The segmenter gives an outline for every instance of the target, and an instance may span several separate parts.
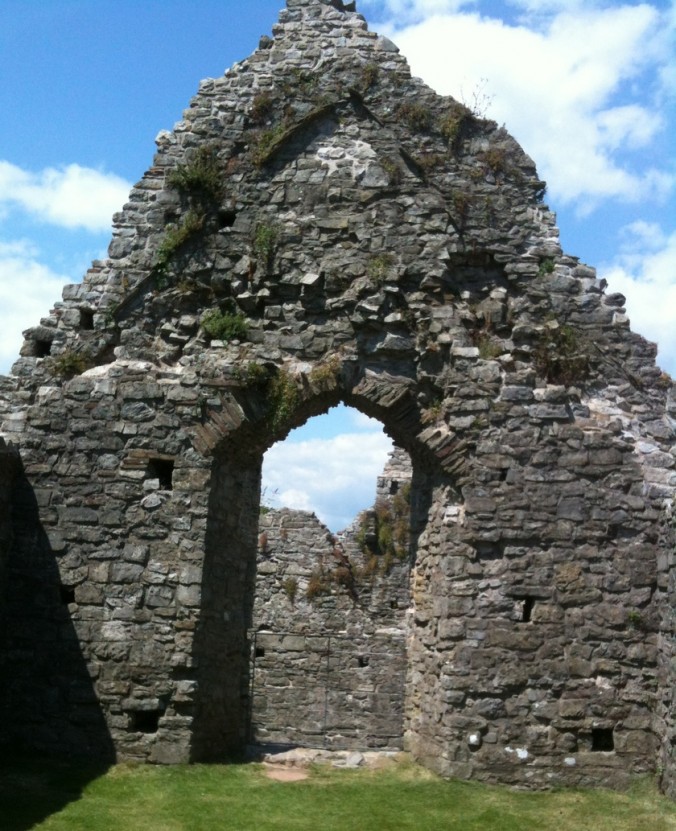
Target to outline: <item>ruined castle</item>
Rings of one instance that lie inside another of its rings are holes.
[[[655,347],[631,331],[621,295],[608,293],[593,269],[564,252],[534,164],[507,132],[415,79],[396,47],[339,0],[289,0],[277,23],[252,56],[216,79],[205,80],[174,131],[159,133],[154,160],[115,219],[108,259],[94,262],[81,284],[65,286],[62,302],[26,334],[20,357],[0,388],[0,741],[39,750],[168,763],[225,758],[250,739],[256,563],[261,554],[259,519],[261,460],[267,448],[308,419],[342,401],[377,419],[411,459],[412,470],[401,647],[401,742],[417,760],[444,775],[528,785],[622,785],[638,773],[661,771],[664,789],[676,794],[673,742],[674,530],[670,513],[676,484],[675,401],[670,379],[655,366]],[[378,634],[363,602],[364,638]],[[354,699],[354,709],[374,709],[376,698]],[[272,647],[257,641],[259,668]],[[359,653],[379,652],[371,639]]]

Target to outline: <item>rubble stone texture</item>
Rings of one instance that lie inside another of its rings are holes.
[[[410,562],[408,544],[388,544],[396,529],[397,499],[402,500],[401,521],[408,519],[406,494],[412,476],[408,454],[396,447],[378,481],[374,508],[363,512],[348,529],[338,535],[332,534],[313,513],[287,509],[265,511],[259,523],[258,554],[252,629],[251,741],[255,743],[298,744],[304,747],[397,750],[403,747],[406,658],[406,612],[410,604]]]
[[[217,79],[204,81],[179,125],[158,135],[155,159],[115,221],[108,259],[93,264],[82,284],[67,286],[57,307],[27,334],[21,357],[1,385],[2,436],[21,453],[23,469],[12,491],[12,545],[6,557],[6,627],[3,634],[0,738],[37,748],[167,763],[221,758],[247,741],[249,658],[262,454],[291,429],[341,401],[377,419],[412,459],[410,605],[408,609],[405,744],[417,759],[442,774],[526,785],[624,785],[632,775],[662,769],[666,789],[676,793],[673,776],[673,592],[674,400],[670,382],[655,365],[655,347],[631,332],[620,294],[606,294],[593,269],[564,253],[534,165],[505,130],[422,85],[392,43],[369,31],[362,17],[336,0],[291,0],[255,54]]]

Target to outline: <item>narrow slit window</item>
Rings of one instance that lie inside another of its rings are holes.
[[[265,656],[265,649],[262,647],[256,647],[255,650],[255,657],[257,658],[261,658]]]
[[[592,752],[609,752],[614,751],[614,743],[613,730],[610,728],[593,728],[591,736],[592,744],[591,748]]]
[[[528,597],[523,599],[522,612],[522,622],[532,622],[532,614],[535,602],[534,598]]]
[[[173,490],[173,482],[174,460],[170,459],[150,459],[148,465],[148,477],[151,479],[158,479],[160,490]]]

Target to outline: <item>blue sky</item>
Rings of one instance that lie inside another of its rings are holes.
[[[549,186],[547,201],[557,214],[564,250],[597,267],[612,289],[626,294],[633,329],[660,343],[659,364],[676,376],[676,173],[674,166],[676,63],[674,56],[675,5],[662,0],[640,3],[564,0],[513,0],[506,2],[451,0],[357,0],[372,29],[391,36],[409,59],[413,72],[443,94],[450,94],[506,125],[533,158]],[[21,345],[21,330],[35,324],[59,297],[63,283],[79,281],[91,260],[106,255],[112,213],[124,203],[129,188],[151,164],[156,134],[178,121],[202,78],[218,75],[254,50],[261,34],[269,34],[284,0],[191,0],[2,0],[0,7],[0,101],[4,127],[0,135],[0,372],[7,372]],[[324,429],[358,437],[369,431],[381,457],[387,450],[378,433],[343,413]],[[346,495],[316,510],[336,529],[353,508]],[[298,507],[316,506],[317,483],[305,485],[299,471],[292,487]],[[340,436],[334,444],[346,467],[354,466]],[[358,493],[362,508],[372,500],[373,483]],[[355,438],[352,444],[362,458],[364,439]],[[327,459],[332,448],[314,446]],[[343,481],[337,467],[331,476]]]

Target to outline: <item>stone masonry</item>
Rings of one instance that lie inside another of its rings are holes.
[[[564,252],[535,166],[506,130],[422,85],[391,42],[369,31],[363,17],[337,0],[291,0],[251,58],[201,85],[180,123],[157,137],[157,154],[115,220],[108,258],[94,263],[81,284],[65,286],[62,302],[28,332],[10,379],[0,379],[1,434],[22,457],[8,512],[0,501],[3,548],[6,624],[2,639],[0,741],[44,750],[163,762],[218,759],[242,749],[250,730],[250,657],[262,455],[291,429],[341,401],[375,417],[412,460],[403,742],[416,759],[445,775],[529,785],[624,785],[633,775],[662,769],[664,787],[674,794],[674,571],[675,403],[670,379],[655,364],[655,347],[631,332],[622,295],[608,294],[593,269]]]
[[[266,511],[260,519],[254,608],[253,612],[251,721],[253,741],[336,748],[393,750],[402,748],[406,661],[406,612],[409,606],[410,562],[407,539],[402,546],[387,545],[394,526],[396,491],[411,481],[410,461],[404,451],[396,448],[378,481],[376,503],[341,534],[333,535],[312,513],[287,509]],[[408,522],[407,504],[401,517]]]

